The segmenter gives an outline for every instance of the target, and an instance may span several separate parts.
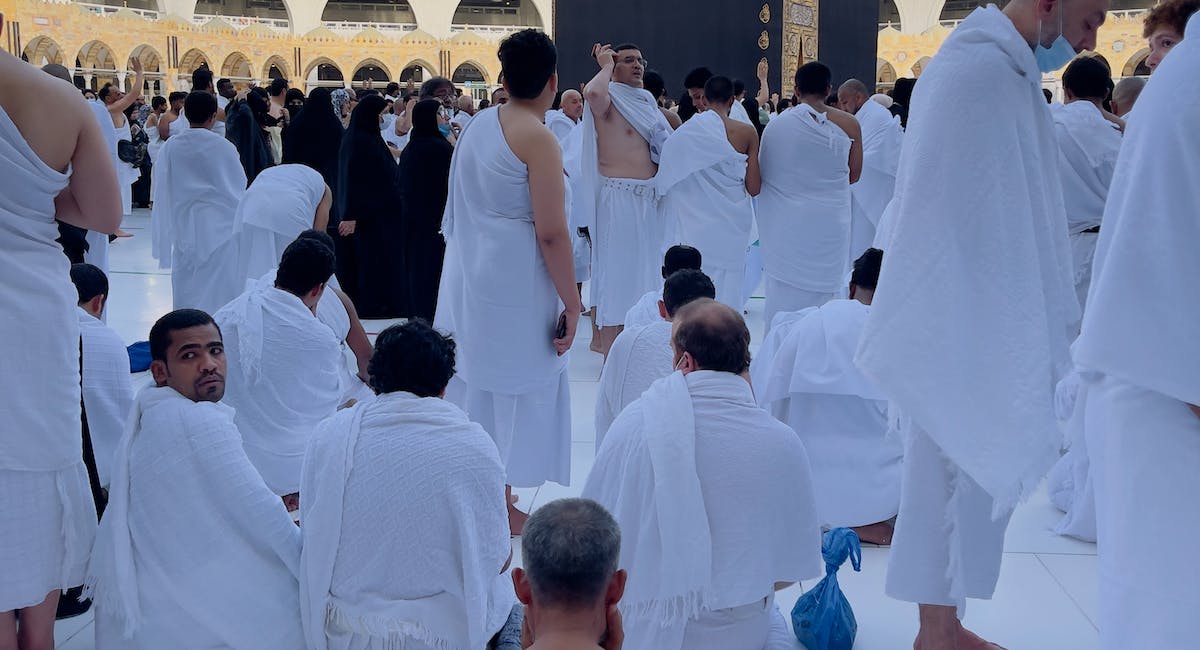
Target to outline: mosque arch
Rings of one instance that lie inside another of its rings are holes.
[[[377,59],[373,58],[369,58],[360,62],[355,66],[351,81],[353,85],[360,86],[369,79],[375,83],[381,83],[386,85],[391,79],[391,74],[387,66]]]
[[[876,82],[877,86],[893,86],[898,76],[896,70],[890,63],[883,59],[877,59],[877,67]]]
[[[456,67],[452,76],[452,80],[456,85],[467,84],[486,84],[490,83],[484,66],[472,60],[463,62]]]
[[[112,48],[104,42],[97,40],[92,40],[82,46],[77,57],[77,66],[83,69],[101,71],[110,71],[115,73],[117,69],[115,57]]]
[[[925,56],[912,65],[912,77],[918,78],[923,70],[933,58],[929,56]]]
[[[399,83],[405,83],[411,80],[417,83],[419,83],[436,75],[436,68],[424,60],[418,59],[406,64],[401,73],[399,79]]]
[[[179,70],[185,74],[189,74],[201,67],[211,69],[210,57],[198,48],[192,48],[183,54],[179,60]]]
[[[162,58],[157,49],[148,44],[143,43],[133,48],[128,58],[139,60],[142,64],[145,75],[145,86],[142,90],[144,94],[152,95],[164,94],[165,88],[164,82],[165,78],[165,71]],[[136,78],[132,75],[127,75],[127,81],[131,83]]]
[[[238,81],[248,81],[254,78],[254,74],[248,56],[241,52],[235,51],[227,57],[221,67],[221,77],[226,77]]]
[[[28,62],[39,67],[48,64],[64,64],[65,60],[61,46],[49,36],[42,35],[34,38],[26,45],[21,56]]]
[[[1148,76],[1151,71],[1145,62],[1151,53],[1148,47],[1138,51],[1131,56],[1124,65],[1122,77],[1141,76]]]
[[[331,59],[327,57],[319,57],[309,63],[305,70],[304,78],[308,87],[324,86],[329,87],[344,87],[344,76],[339,66]]]
[[[264,62],[261,79],[265,80],[269,80],[278,78],[287,79],[291,78],[290,66],[282,56],[276,55],[272,55]]]

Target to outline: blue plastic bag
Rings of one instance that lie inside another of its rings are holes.
[[[130,372],[133,373],[143,372],[149,369],[152,361],[148,341],[140,341],[132,344],[127,347],[128,355],[130,359]]]
[[[855,532],[847,528],[838,528],[826,532],[823,537],[822,552],[826,566],[826,576],[811,589],[799,598],[791,613],[794,632],[797,638],[809,650],[851,650],[857,633],[857,624],[851,607],[838,585],[837,572],[848,556],[856,573],[861,570],[861,550],[859,540]]]

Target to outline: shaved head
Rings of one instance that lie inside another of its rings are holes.
[[[1116,85],[1112,95],[1113,112],[1120,117],[1124,117],[1132,110],[1146,83],[1145,79],[1138,77],[1129,77],[1122,80]]]
[[[561,102],[561,111],[573,121],[577,123],[581,120],[583,113],[583,98],[580,92],[573,89],[568,89],[562,93]]]
[[[695,369],[742,374],[750,367],[750,335],[742,315],[726,305],[707,298],[701,298],[688,303],[679,309],[674,316],[672,340],[675,352],[675,367],[679,366],[685,355],[690,356]]]
[[[65,66],[58,64],[48,64],[42,67],[42,71],[53,76],[63,80],[69,83],[74,84],[73,80],[69,71]]]
[[[855,79],[849,79],[840,86],[837,93],[839,108],[852,114],[856,114],[861,108],[870,98],[870,93],[867,87],[862,81]]]

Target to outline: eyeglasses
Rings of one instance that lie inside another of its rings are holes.
[[[624,57],[620,62],[629,65],[636,63],[640,64],[643,68],[648,67],[648,63],[647,59],[634,57]]]

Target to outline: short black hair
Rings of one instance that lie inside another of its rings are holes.
[[[701,298],[684,305],[677,314],[673,342],[678,351],[690,354],[701,369],[738,374],[744,373],[750,364],[750,334],[742,316],[731,308],[709,299]]]
[[[213,79],[213,73],[208,67],[200,67],[193,71],[192,76],[192,91],[205,90],[211,87],[216,88],[212,85]]]
[[[736,96],[741,94],[745,92],[745,85],[743,81],[739,79],[733,79],[732,81],[733,95]]]
[[[184,112],[190,124],[194,126],[200,126],[216,115],[218,108],[215,96],[205,91],[191,91],[184,101]]]
[[[227,78],[221,78],[216,81],[215,89],[219,90],[222,86],[227,85],[232,85],[233,83],[231,79]],[[255,86],[256,88],[259,86]]]
[[[1053,93],[1050,89],[1042,88],[1042,92],[1045,98],[1045,101],[1049,104],[1053,103]]]
[[[168,105],[167,98],[160,96],[154,96],[151,101],[151,105],[152,109],[156,109],[160,107],[164,107]]]
[[[180,91],[173,91],[168,96],[168,103],[173,103],[177,101],[182,101],[186,100],[188,93]]]
[[[692,70],[684,77],[684,86],[686,89],[703,88],[707,81],[715,75],[706,67],[700,67]]]
[[[438,397],[443,393],[455,370],[456,344],[449,336],[442,335],[421,318],[414,318],[404,323],[390,326],[378,335],[369,364],[370,386],[378,395],[401,391],[411,393],[421,397]]]
[[[883,251],[876,248],[868,248],[853,264],[853,269],[851,279],[851,284],[872,291],[876,289],[880,272],[883,255]]]
[[[614,54],[627,50],[636,50],[641,51],[641,49],[638,45],[631,42],[624,42],[619,44],[615,47],[613,49]]]
[[[832,84],[832,71],[828,66],[818,61],[813,61],[800,66],[795,75],[795,81],[796,91],[801,95],[818,95],[825,97]]]
[[[702,266],[702,256],[699,250],[689,245],[677,244],[669,248],[664,255],[664,261],[662,269],[662,275],[664,280],[675,272],[684,269],[692,269],[699,270]]]
[[[437,91],[443,87],[455,88],[453,83],[449,78],[437,76],[429,79],[422,83],[419,89],[419,93],[418,97],[421,99],[436,98]]]
[[[109,283],[106,275],[101,269],[91,264],[81,263],[72,265],[70,269],[70,277],[77,290],[79,304],[85,303],[100,295],[107,296],[109,292]]]
[[[703,271],[692,269],[684,269],[671,274],[665,281],[663,289],[663,302],[669,317],[673,317],[681,307],[697,299],[704,298],[715,299],[716,295],[715,287],[711,279]]]
[[[149,334],[149,345],[152,360],[166,362],[167,351],[172,341],[171,335],[175,331],[208,325],[212,325],[217,328],[220,337],[220,327],[209,314],[203,311],[195,309],[179,309],[168,313],[159,319],[152,327]]]
[[[310,238],[298,238],[285,248],[274,282],[276,287],[298,296],[304,296],[318,286],[327,282],[333,274],[335,261],[332,249],[325,243]]]
[[[643,88],[649,92],[656,100],[666,94],[665,81],[661,74],[653,70],[645,72],[643,76]]]
[[[276,96],[287,91],[289,87],[289,83],[286,79],[280,78],[274,78],[268,86],[268,92],[270,96]]]
[[[526,29],[517,32],[504,39],[500,44],[497,55],[500,61],[505,84],[513,97],[520,99],[532,99],[541,95],[557,68],[557,50],[552,40],[543,32],[533,29]]]
[[[97,98],[104,102],[108,95],[112,92],[115,87],[112,83],[105,83],[100,89],[97,93]]]
[[[389,82],[385,88],[385,94],[396,97],[400,89],[400,85],[395,82]]]
[[[1091,100],[1103,100],[1108,96],[1111,80],[1111,73],[1107,65],[1097,57],[1087,56],[1082,56],[1074,59],[1067,67],[1063,73],[1062,80],[1064,88],[1072,94],[1075,98]]]
[[[303,91],[297,88],[289,88],[285,94],[285,104],[289,104],[297,101],[302,104],[305,102],[305,96]]]
[[[735,95],[733,83],[728,77],[716,75],[710,78],[704,85],[704,96],[706,101],[710,102],[723,104],[731,101]]]
[[[325,231],[321,230],[309,229],[301,232],[297,237],[297,240],[305,239],[319,242],[323,244],[336,254],[336,246],[333,237]]]

